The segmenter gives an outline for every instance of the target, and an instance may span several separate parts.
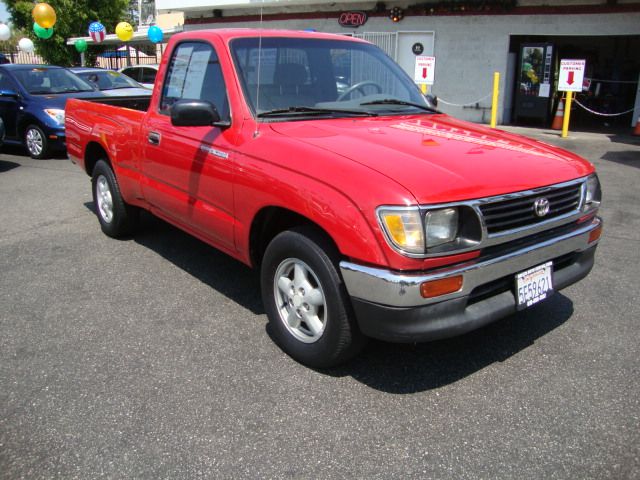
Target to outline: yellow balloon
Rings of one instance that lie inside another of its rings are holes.
[[[115,32],[117,37],[122,41],[126,41],[130,40],[133,36],[134,32],[133,33],[133,28],[129,23],[125,22],[120,22],[116,27]]]
[[[40,27],[45,28],[50,28],[54,26],[56,22],[56,15],[55,11],[49,4],[45,3],[39,3],[35,5],[32,11],[32,15],[34,20]]]

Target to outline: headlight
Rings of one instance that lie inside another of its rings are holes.
[[[395,208],[383,208],[378,211],[379,221],[388,239],[395,247],[404,252],[411,254],[423,254],[425,249],[424,242],[423,228],[420,211],[417,207],[399,207]]]
[[[444,209],[428,211],[425,216],[425,221],[426,243],[427,248],[431,248],[440,245],[451,242],[455,240],[458,232],[458,209],[454,208],[444,208]]]
[[[65,121],[65,111],[61,109],[45,109],[44,112],[48,115],[56,122],[62,125],[64,125]]]
[[[583,210],[588,210],[596,208],[600,205],[601,199],[601,190],[599,181],[597,175],[594,174],[588,177],[584,188],[585,190],[584,197]]]
[[[458,207],[452,207],[430,210],[425,213],[417,207],[381,207],[378,211],[379,222],[387,238],[392,245],[403,253],[414,255],[423,255],[431,249],[448,243],[452,244],[451,249],[464,248],[472,245],[467,240],[458,238],[459,231],[458,229],[460,213]],[[471,231],[479,230],[472,227],[477,223],[469,218],[467,222],[470,226],[468,230],[472,237],[478,236]],[[469,211],[467,217],[473,213]]]

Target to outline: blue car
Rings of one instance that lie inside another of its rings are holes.
[[[104,96],[91,85],[64,68],[54,66],[40,65],[0,64],[0,117],[3,121],[5,129],[5,144],[23,144],[31,157],[37,159],[46,158],[56,151],[62,152],[66,149],[64,124],[65,116],[64,109],[67,98],[78,98]]]

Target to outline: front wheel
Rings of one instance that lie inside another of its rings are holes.
[[[324,237],[313,229],[301,228],[280,233],[271,241],[264,255],[261,272],[262,297],[275,341],[291,357],[308,366],[320,368],[332,367],[343,363],[358,353],[365,341],[353,318],[347,293],[336,268],[334,248]]]
[[[99,222],[102,230],[106,235],[116,238],[129,234],[133,231],[138,215],[138,209],[127,204],[122,197],[117,180],[110,165],[105,160],[99,160],[94,167],[92,175],[92,187],[94,204]]]
[[[43,130],[38,125],[30,125],[25,129],[24,140],[24,144],[30,156],[35,159],[41,159],[46,158],[49,154],[49,142]]]

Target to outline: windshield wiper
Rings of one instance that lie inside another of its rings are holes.
[[[440,113],[439,111],[433,108],[423,105],[417,103],[409,102],[398,99],[387,98],[368,102],[361,103],[360,105],[364,106],[373,105],[395,105],[410,106],[434,113]]]
[[[286,109],[275,109],[259,113],[257,116],[261,117],[284,116],[301,114],[312,115],[343,114],[363,116],[377,116],[377,114],[372,112],[359,110],[338,109],[320,108],[300,106],[294,106]]]

